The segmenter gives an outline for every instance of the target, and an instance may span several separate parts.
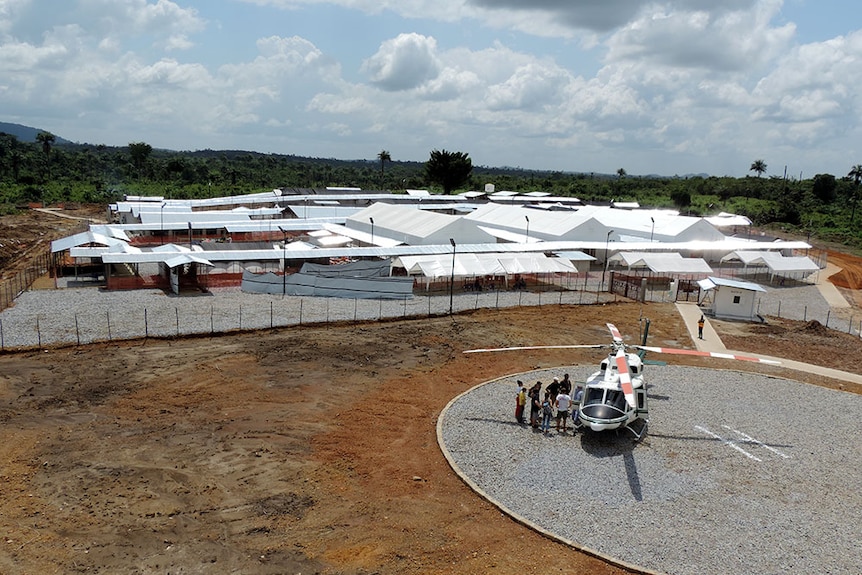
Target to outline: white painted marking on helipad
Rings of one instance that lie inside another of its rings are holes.
[[[726,425],[721,426],[732,431],[737,434],[741,437],[747,442],[755,444],[766,449],[783,458],[788,459],[792,457],[776,449],[757,440],[738,430],[732,428]]]
[[[724,438],[713,432],[708,429],[701,426],[695,426],[695,428],[721,441],[726,445],[738,451],[747,457],[756,461],[760,462],[762,460],[757,457],[741,448],[734,442],[730,440]]]

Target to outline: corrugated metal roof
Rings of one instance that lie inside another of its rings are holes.
[[[708,290],[723,286],[751,291],[767,292],[767,290],[761,286],[754,283],[710,276],[697,282],[703,290]]]

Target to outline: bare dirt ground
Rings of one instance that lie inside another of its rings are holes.
[[[488,355],[463,355],[464,349],[513,345],[608,342],[608,320],[634,339],[641,311],[652,320],[650,344],[694,347],[672,304],[620,305],[483,310],[454,317],[292,328],[215,337],[129,342],[0,355],[0,531],[0,573],[273,573],[380,574],[429,573],[522,575],[526,573],[624,573],[628,572],[544,538],[512,520],[471,491],[450,469],[436,444],[436,417],[450,399],[486,379],[531,369],[598,362],[600,350],[550,350]],[[862,365],[860,339],[807,324],[788,322],[745,328],[715,325],[729,347],[817,363],[839,354],[843,367]],[[838,388],[844,384],[771,366],[737,366]],[[721,360],[681,358],[678,363],[707,366]]]

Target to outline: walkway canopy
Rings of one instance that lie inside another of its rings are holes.
[[[705,260],[701,258],[684,258],[678,253],[629,252],[620,252],[608,258],[608,262],[617,262],[631,269],[648,269],[653,273],[676,274],[713,274],[712,270]]]
[[[781,253],[775,252],[753,251],[735,251],[723,257],[721,261],[740,261],[747,267],[752,265],[757,266],[764,266],[768,268],[771,279],[776,275],[783,277],[804,277],[819,270],[818,265],[806,256],[785,257]]]
[[[540,253],[519,254],[515,253],[466,253],[455,255],[453,265],[453,257],[447,254],[439,255],[402,256],[394,260],[393,267],[404,267],[409,275],[420,275],[431,279],[468,276],[503,275],[542,273],[577,273],[575,266],[568,260],[562,258],[548,257]]]

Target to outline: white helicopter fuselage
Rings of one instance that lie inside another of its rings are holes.
[[[645,420],[647,414],[646,397],[643,374],[643,365],[640,357],[634,353],[625,355],[636,402],[634,406],[628,405],[620,384],[620,376],[613,354],[601,363],[600,369],[588,377],[584,386],[583,394],[578,405],[580,425],[588,427],[594,431],[614,430],[623,427],[628,428],[630,424],[640,419]],[[629,428],[636,436],[640,436],[641,432]]]

